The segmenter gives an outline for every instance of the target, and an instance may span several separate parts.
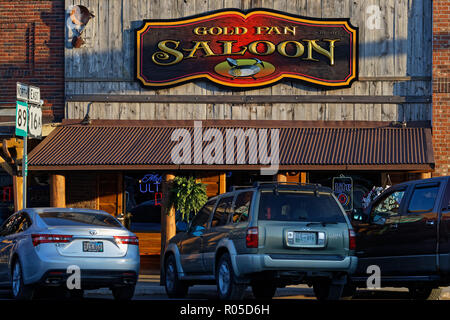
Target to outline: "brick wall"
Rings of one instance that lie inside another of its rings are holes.
[[[41,97],[44,101],[43,114],[44,122],[59,120],[64,116],[64,31],[65,25],[64,4],[63,0],[46,1],[0,0],[0,108],[10,107],[15,109],[16,81],[23,82],[41,87]],[[4,104],[4,102],[12,102],[12,104]]]
[[[433,176],[450,175],[450,0],[434,0],[433,3],[433,113],[432,117],[433,135],[433,145],[436,167]]]

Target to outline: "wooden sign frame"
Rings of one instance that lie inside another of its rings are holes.
[[[230,88],[254,88],[272,85],[284,79],[301,81],[315,86],[337,88],[350,87],[358,78],[358,28],[351,25],[349,19],[329,19],[309,18],[267,9],[255,9],[244,11],[233,9],[226,9],[189,17],[166,20],[144,20],[143,25],[135,31],[136,46],[135,55],[135,76],[142,86],[155,88],[168,87],[196,80],[208,79],[216,84]]]

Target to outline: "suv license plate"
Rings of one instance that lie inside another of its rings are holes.
[[[317,244],[317,236],[315,232],[295,232],[295,244],[298,245],[313,245]]]
[[[103,242],[87,241],[83,241],[83,252],[103,252]]]

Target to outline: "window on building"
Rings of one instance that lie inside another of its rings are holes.
[[[128,222],[129,229],[134,232],[160,232],[161,228],[161,203],[163,194],[162,193],[162,176],[154,173],[137,173],[135,174],[127,174],[124,176],[125,184],[125,206]]]
[[[14,197],[13,190],[12,177],[8,174],[6,172],[0,171],[0,223],[3,223],[14,211]]]

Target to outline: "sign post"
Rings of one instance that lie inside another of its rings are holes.
[[[27,208],[27,176],[28,172],[27,153],[27,146],[28,134],[33,137],[41,137],[42,133],[42,111],[40,106],[41,102],[40,97],[40,88],[17,82],[17,94],[16,117],[16,122],[15,135],[23,137],[23,153],[22,166],[23,188],[23,208]],[[30,108],[28,108],[28,104],[30,104]]]

